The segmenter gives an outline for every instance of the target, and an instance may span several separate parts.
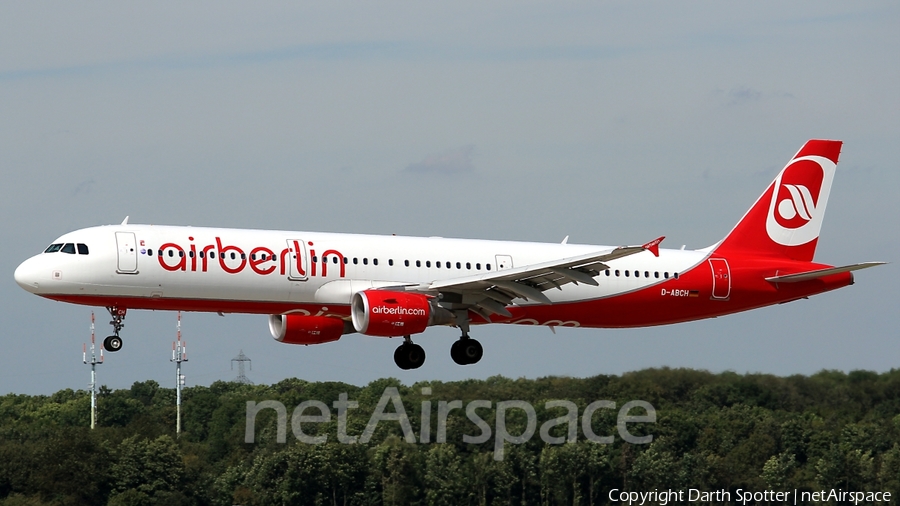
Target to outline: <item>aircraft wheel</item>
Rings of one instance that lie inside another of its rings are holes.
[[[425,360],[425,351],[421,346],[411,343],[404,343],[395,350],[394,359],[397,366],[404,370],[416,369],[422,366]]]
[[[123,342],[121,338],[117,335],[113,335],[105,338],[103,342],[103,347],[106,351],[111,352],[116,352],[120,350],[123,346]]]
[[[457,340],[451,347],[451,357],[456,364],[463,365],[468,365],[476,363],[483,357],[483,347],[477,340],[469,338]]]

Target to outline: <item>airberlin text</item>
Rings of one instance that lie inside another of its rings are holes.
[[[387,306],[376,306],[372,308],[372,313],[375,314],[401,315],[422,316],[427,316],[425,309],[419,308],[391,307]]]
[[[212,266],[218,265],[219,269],[229,274],[237,274],[247,269],[259,275],[269,275],[275,273],[300,277],[326,277],[328,273],[328,262],[332,261],[339,270],[338,274],[341,278],[345,277],[345,256],[339,251],[330,248],[321,253],[321,262],[317,262],[318,258],[313,242],[303,243],[297,240],[288,241],[288,246],[278,251],[262,246],[251,247],[248,252],[237,246],[224,243],[220,237],[215,237],[215,243],[201,246],[194,244],[194,237],[187,237],[190,242],[187,247],[171,242],[160,245],[157,256],[160,267],[168,271],[208,272]],[[307,244],[310,248],[309,255],[313,261],[308,264],[305,253]]]
[[[448,418],[453,410],[462,410],[479,434],[473,435],[466,434],[461,437],[466,444],[485,444],[493,437],[493,456],[495,460],[503,460],[505,444],[520,445],[530,440],[538,429],[537,412],[531,404],[522,400],[500,401],[495,404],[488,400],[473,400],[464,405],[462,400],[442,401],[422,400],[421,405],[421,418],[417,437],[397,387],[386,387],[362,433],[358,435],[348,435],[348,411],[359,407],[359,402],[348,399],[348,393],[341,393],[332,405],[336,412],[336,439],[341,444],[367,444],[373,437],[379,422],[397,422],[405,440],[409,444],[432,442],[433,404],[436,404],[436,426],[435,443],[447,443]],[[545,405],[546,410],[563,409],[565,414],[545,421],[539,428],[540,438],[547,444],[558,445],[575,442],[578,437],[579,408],[574,402],[566,400],[548,400]],[[314,435],[304,432],[313,430],[310,424],[329,424],[333,421],[331,408],[322,401],[307,400],[300,403],[293,411],[290,421],[292,432],[299,441],[309,444],[323,444],[330,436],[318,429]],[[647,444],[653,441],[653,434],[633,435],[628,425],[656,423],[656,409],[646,401],[635,400],[626,403],[617,411],[616,430],[623,440],[632,444]],[[256,417],[261,411],[270,409],[276,412],[276,443],[286,443],[288,414],[285,406],[279,401],[267,400],[262,402],[246,401],[245,443],[254,443],[256,439]],[[608,400],[599,400],[586,405],[581,415],[581,434],[591,442],[608,445],[614,442],[613,435],[599,435],[595,432],[594,415],[606,410],[616,410],[616,402]],[[507,427],[507,414],[518,411],[513,418],[516,422],[512,431]],[[431,396],[431,387],[423,387],[422,397]],[[491,419],[492,414],[494,419],[494,428],[486,421]],[[384,412],[390,403],[393,412]],[[640,410],[635,414],[630,414],[635,409]]]

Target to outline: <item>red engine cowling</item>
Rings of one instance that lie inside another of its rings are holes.
[[[453,314],[433,303],[433,299],[423,294],[380,290],[365,290],[354,294],[351,301],[351,313],[353,325],[358,332],[372,336],[395,337],[421,333],[430,325],[449,323],[453,321]]]
[[[278,341],[283,343],[308,345],[313,344],[320,344],[338,340],[344,334],[344,321],[340,319],[326,316],[309,316],[297,314],[289,314],[285,315],[269,315],[269,325],[272,336]]]

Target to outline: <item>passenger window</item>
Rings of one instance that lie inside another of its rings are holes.
[[[363,263],[364,265],[368,265],[368,260],[365,256],[363,259]]]
[[[205,256],[205,252],[201,250],[199,253],[199,257],[202,258],[206,257]]]
[[[338,264],[339,262],[338,257],[336,256],[333,257],[333,262],[334,264]]]
[[[489,264],[485,264],[486,270],[490,271],[491,269],[491,265]]]
[[[658,279],[660,276],[658,271],[657,270],[654,274],[654,277]]]
[[[426,261],[426,267],[430,268],[431,267],[431,263],[430,261]]]
[[[650,276],[649,272],[647,271],[644,272],[644,277],[649,278]]]
[[[606,272],[605,273],[608,278],[610,275],[610,270],[608,269],[604,271]]]
[[[209,254],[209,258],[212,259],[216,258],[215,257],[215,252],[211,251]]]
[[[77,248],[78,254],[83,255],[87,255],[90,253],[86,244],[79,243],[78,245],[77,243]]]
[[[170,249],[168,251],[168,256],[170,257],[174,257],[174,250]]]
[[[679,274],[677,272],[673,274],[675,279],[677,280],[679,278]]]
[[[435,264],[436,268],[440,268],[441,267],[441,263],[442,262],[439,261],[435,262]]]
[[[349,258],[345,257],[343,258],[343,262],[345,265],[349,263]]]
[[[668,272],[664,272],[664,278],[667,279],[669,278],[669,274]]]
[[[180,250],[179,251],[179,257],[184,257],[184,251]]]
[[[626,270],[624,271],[625,277],[629,277],[630,275],[630,271],[628,270]]]
[[[230,256],[233,261],[236,257],[236,255],[233,251],[230,255]]]
[[[159,250],[158,251],[158,256],[162,257],[163,255],[164,254],[162,249],[161,249]]]
[[[378,264],[378,259],[376,258],[374,259],[373,260],[373,265],[377,266]]]
[[[356,265],[358,264],[358,258],[354,257],[353,260],[353,264]]]
[[[391,259],[390,258],[388,262],[389,266],[393,266],[393,260]]]
[[[63,244],[62,243],[59,243],[55,244],[51,244],[45,251],[45,253],[52,253],[60,251],[60,250],[63,246]]]
[[[481,270],[481,265],[480,263],[476,263],[476,270]]]
[[[72,243],[66,243],[62,248],[61,250],[63,253],[74,254],[75,254],[75,245]]]
[[[194,251],[190,250],[188,254],[190,258],[194,258]]]
[[[450,263],[449,261],[445,263],[446,268],[449,269],[451,268],[451,261]]]
[[[615,276],[618,277],[620,276],[620,271],[618,270],[615,271]]]
[[[242,252],[240,256],[242,260],[246,260],[246,254]]]
[[[312,263],[314,263],[318,262],[318,258],[317,256],[313,256],[312,259]]]
[[[404,260],[404,263],[406,267],[409,267],[410,263],[409,260]]]
[[[420,260],[416,260],[416,267],[421,267],[421,262]]]
[[[147,252],[148,256],[153,256],[153,251],[152,249],[148,249]]]
[[[471,270],[471,263],[469,262],[466,263],[466,268],[467,270]]]

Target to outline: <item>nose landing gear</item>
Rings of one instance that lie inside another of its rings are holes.
[[[125,319],[127,309],[123,308],[119,308],[115,306],[106,307],[112,318],[110,324],[113,328],[114,334],[105,338],[103,342],[103,348],[109,352],[117,352],[122,348],[123,342],[119,335],[119,333],[124,326],[123,320]]]
[[[425,351],[421,346],[413,343],[410,336],[406,335],[404,338],[404,343],[397,348],[394,354],[394,359],[397,366],[404,370],[416,369],[422,366],[425,360]]]

